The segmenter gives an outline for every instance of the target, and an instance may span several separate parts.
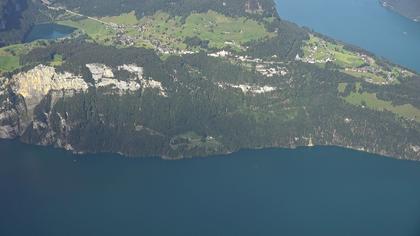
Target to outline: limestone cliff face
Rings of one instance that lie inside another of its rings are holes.
[[[55,91],[66,90],[78,92],[82,92],[87,90],[89,86],[83,79],[82,77],[74,75],[70,73],[57,73],[54,67],[40,65],[26,72],[23,72],[13,76],[13,77],[10,81],[11,85],[10,86],[14,93],[23,97],[28,111],[32,113],[34,109],[50,91]]]
[[[48,145],[53,144],[67,149],[71,149],[71,145],[65,143],[65,138],[60,139],[55,136],[51,129],[50,116],[55,115],[60,116],[60,122],[61,130],[65,131],[71,129],[71,125],[66,123],[66,119],[59,114],[50,114],[46,111],[42,120],[35,119],[35,110],[47,96],[50,101],[50,106],[53,107],[56,101],[62,98],[71,97],[78,93],[84,93],[90,88],[110,88],[113,93],[121,95],[128,92],[134,92],[139,90],[150,89],[156,92],[161,96],[167,96],[166,90],[161,83],[150,78],[147,79],[143,78],[143,68],[136,65],[121,65],[114,69],[102,64],[88,64],[87,67],[91,72],[94,83],[87,83],[81,76],[66,72],[57,72],[55,68],[50,66],[39,65],[27,71],[16,74],[8,78],[4,77],[0,77],[0,138],[4,138],[9,139],[19,137],[28,130],[42,133],[42,137],[38,144]],[[125,70],[133,76],[124,81],[116,79],[112,70]]]
[[[0,77],[0,138],[14,138],[18,136],[21,132],[21,117],[24,117],[26,113],[26,109],[23,101],[21,98],[13,96],[10,90],[9,83],[8,79],[4,77]]]
[[[150,78],[145,79],[143,75],[143,68],[136,65],[122,65],[117,67],[117,71],[125,71],[129,72],[132,76],[123,81],[116,79],[112,69],[102,64],[94,63],[96,64],[87,64],[86,66],[90,71],[95,82],[94,85],[96,88],[105,87],[111,87],[116,93],[133,92],[142,89],[156,89],[161,96],[167,96],[166,92],[161,83]]]
[[[1,78],[0,95],[0,138],[15,138],[23,134],[28,127],[33,123],[34,113],[35,108],[39,105],[46,95],[53,91],[62,91],[66,95],[70,95],[74,92],[80,92],[85,91],[88,87],[87,83],[80,77],[67,73],[57,73],[53,67],[40,65],[26,72],[22,72],[12,76],[11,78]]]
[[[365,115],[355,112],[344,113],[344,117],[329,116],[305,107],[302,114],[292,112],[290,116],[286,116],[269,107],[265,110],[257,109],[260,103],[236,110],[243,98],[258,102],[262,100],[282,102],[281,106],[289,104],[289,99],[283,100],[281,86],[246,81],[216,82],[202,78],[198,87],[192,87],[189,80],[183,80],[176,70],[169,76],[170,80],[161,82],[150,77],[141,66],[133,64],[125,64],[113,67],[98,63],[84,65],[90,73],[89,80],[71,72],[61,72],[50,66],[40,65],[28,70],[6,77],[0,77],[0,138],[18,138],[27,143],[53,146],[77,152],[112,152],[132,156],[163,156],[175,158],[223,153],[234,151],[240,148],[287,147],[322,145],[337,145],[390,156],[420,160],[419,137],[416,128],[407,131],[391,125],[390,131],[383,137],[378,136],[378,126],[367,126]],[[315,128],[301,121],[302,117],[306,119],[330,119],[335,123],[321,123]],[[232,98],[232,103],[225,98],[219,100],[206,90],[205,86],[228,98]],[[391,140],[395,132],[400,132],[398,137],[411,137],[399,142]],[[237,132],[252,133],[252,139],[245,139]],[[297,125],[308,125],[303,131],[297,130]],[[192,127],[193,122],[197,122],[197,127]],[[384,141],[394,146],[384,145]],[[379,121],[388,121],[379,117]],[[204,107],[210,104],[215,107]],[[233,135],[226,138],[222,135]],[[341,126],[341,131],[335,128]]]
[[[16,99],[7,96],[9,95],[6,90],[1,90],[0,93],[2,94],[0,97],[0,138],[4,139],[8,139],[15,138],[20,135],[21,131],[22,131],[21,126],[21,119],[26,115],[26,110],[23,101],[20,99]],[[2,80],[5,78],[1,78]]]

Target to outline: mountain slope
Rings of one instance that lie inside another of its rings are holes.
[[[50,19],[45,15],[40,12],[44,10],[42,5],[40,1],[24,0],[2,0],[0,3],[0,46],[3,46],[11,44],[18,43],[23,41],[25,36],[34,24],[46,21]]]
[[[268,0],[202,1],[187,0],[127,1],[109,0],[102,4],[96,1],[77,1],[58,0],[44,3],[43,12],[53,17],[55,23],[75,27],[76,31],[66,39],[13,45],[0,49],[0,57],[15,60],[14,66],[0,67],[0,138],[17,138],[28,143],[56,146],[77,152],[111,152],[134,156],[161,156],[169,158],[200,156],[232,152],[243,148],[286,147],[321,145],[337,145],[405,159],[420,159],[420,99],[417,95],[420,90],[419,76],[408,70],[378,58],[363,50],[346,45],[282,20],[276,15],[273,2]]]
[[[394,10],[400,14],[416,21],[420,21],[420,1],[416,0],[380,0],[383,6],[387,7],[393,10]]]

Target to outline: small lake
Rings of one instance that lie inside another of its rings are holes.
[[[232,155],[176,161],[165,161],[157,158],[129,159],[114,155],[87,155],[80,157],[59,150],[30,146],[13,141],[0,141],[0,235],[10,236],[85,235],[138,235],[157,236],[171,235],[230,236],[234,235],[333,236],[339,235],[350,236],[420,236],[420,162],[402,161],[335,147],[304,148],[295,150],[275,149],[252,151],[242,151]]]
[[[381,6],[378,0],[276,0],[279,15],[283,18],[307,27],[336,39],[358,46],[388,59],[393,62],[420,72],[420,23],[411,20],[401,16]]]
[[[38,24],[40,25],[35,25],[27,35],[24,41],[26,42],[30,42],[41,39],[46,39],[48,40],[61,38],[66,36],[72,33],[72,32],[76,29],[71,27],[55,24]]]

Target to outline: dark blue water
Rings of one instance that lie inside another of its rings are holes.
[[[420,236],[420,162],[401,161],[333,147],[291,150],[277,149],[273,150],[243,151],[229,156],[177,161],[166,161],[158,159],[128,159],[111,155],[86,155],[81,158],[58,150],[23,145],[16,142],[1,141],[0,146],[0,235],[10,236],[19,235],[43,236],[52,235],[235,235],[334,236],[338,235],[351,236]]]
[[[75,28],[65,26],[56,24],[40,24],[34,26],[25,38],[24,42],[30,42],[41,39],[45,39],[49,40],[52,39],[56,39],[64,37],[72,33],[75,29]]]
[[[378,0],[276,0],[278,10],[281,17],[337,39],[366,49],[395,63],[400,64],[417,71],[420,72],[420,23],[412,21],[393,12],[381,6]]]
[[[180,161],[164,161],[156,158],[142,159],[129,159],[114,155],[87,155],[80,157],[55,149],[35,147],[8,141],[0,141],[0,236],[99,235],[222,235],[345,236],[420,236],[420,162],[400,161],[350,150],[331,147],[290,150],[280,149],[239,152],[233,155]],[[279,0],[281,16],[332,36],[363,47],[397,62],[418,69],[420,61],[414,58],[420,54],[418,25],[376,5],[376,0]],[[45,32],[35,34],[47,39],[61,37],[47,27]],[[305,2],[305,8],[297,7]]]

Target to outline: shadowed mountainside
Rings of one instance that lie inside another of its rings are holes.
[[[416,21],[420,21],[420,1],[418,0],[380,0],[381,4],[386,7],[399,13],[400,14]]]

